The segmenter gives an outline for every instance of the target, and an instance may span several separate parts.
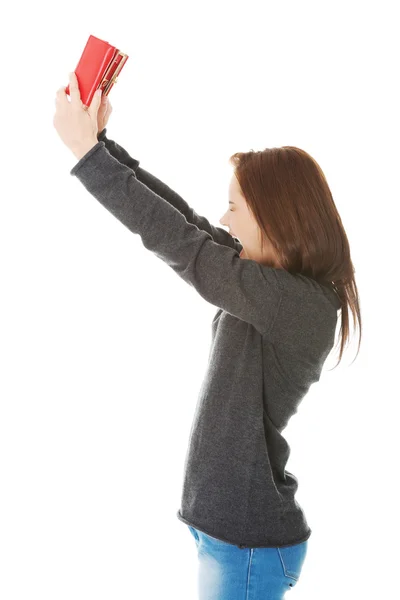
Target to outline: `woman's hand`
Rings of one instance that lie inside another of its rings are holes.
[[[64,86],[57,91],[55,103],[56,109],[53,120],[53,124],[63,142],[75,155],[79,159],[95,145],[98,143],[97,137],[98,131],[97,122],[98,112],[101,101],[101,95],[96,92],[89,107],[85,107],[82,102],[78,82],[75,72],[71,72],[69,78],[70,98],[69,102]]]
[[[112,109],[108,96],[103,95],[100,106],[98,112],[97,120],[98,128],[98,133],[101,133],[106,126],[108,122]]]

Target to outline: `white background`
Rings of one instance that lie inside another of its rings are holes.
[[[351,341],[337,370],[338,347],[328,359],[319,383],[314,385],[284,432],[292,451],[286,468],[300,480],[297,498],[313,531],[301,578],[290,594],[291,599],[384,598],[396,595],[399,533],[398,472],[398,300],[399,44],[396,2],[89,2],[10,4],[3,12],[1,44],[3,63],[1,98],[2,134],[0,242],[1,259],[0,498],[0,600],[113,600],[196,597],[197,558],[194,538],[176,516],[180,503],[185,455],[198,392],[205,373],[211,335],[211,322],[216,310],[101,206],[69,172],[77,161],[53,128],[56,90],[67,82],[91,33],[117,46],[130,57],[109,97],[113,107],[107,134],[217,226],[227,208],[231,153],[293,144],[311,153],[324,171],[349,239],[363,316],[362,348],[354,363],[360,331],[352,329]]]

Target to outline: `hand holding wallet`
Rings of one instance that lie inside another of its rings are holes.
[[[82,103],[88,107],[91,103],[96,90],[101,89],[103,95],[108,95],[113,86],[117,81],[119,75],[129,56],[107,42],[92,35],[90,35],[77,66],[75,72],[78,82]],[[69,84],[65,90],[66,94],[70,95]]]

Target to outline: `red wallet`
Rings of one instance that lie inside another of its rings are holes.
[[[86,107],[90,106],[94,95],[97,89],[102,89],[102,95],[108,95],[111,89],[118,79],[118,76],[129,57],[118,49],[107,42],[92,35],[90,35],[77,66],[75,72],[78,82],[82,102]],[[69,84],[64,91],[70,96]]]

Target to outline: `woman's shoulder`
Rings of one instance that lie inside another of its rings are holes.
[[[326,299],[336,310],[341,307],[341,303],[333,285],[326,282],[322,283],[310,277],[300,273],[292,273],[284,269],[274,268],[275,275],[278,279],[282,293],[287,299],[291,300],[295,303],[297,299],[304,299],[308,297],[310,302],[317,301],[321,298],[325,303]]]

